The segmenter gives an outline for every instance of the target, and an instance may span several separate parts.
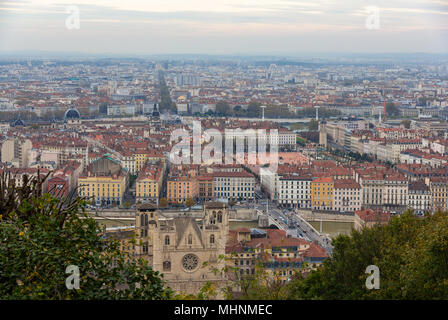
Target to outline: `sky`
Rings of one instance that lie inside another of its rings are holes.
[[[5,0],[0,0],[0,53],[20,51],[75,52],[98,54],[209,54],[292,55],[314,52],[393,53],[406,52],[448,53],[448,0],[230,0]]]

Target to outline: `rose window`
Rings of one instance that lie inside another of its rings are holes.
[[[188,254],[183,257],[182,264],[183,268],[188,271],[191,271],[197,268],[198,264],[198,258],[196,255],[192,254]]]

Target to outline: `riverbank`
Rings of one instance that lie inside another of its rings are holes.
[[[317,212],[307,211],[303,211],[301,212],[300,213],[301,217],[307,221],[308,222],[321,221],[326,221],[331,222],[329,221],[338,222],[347,222],[354,223],[354,214],[343,214],[329,213]]]

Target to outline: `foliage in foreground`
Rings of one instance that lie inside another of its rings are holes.
[[[353,231],[350,236],[341,235],[333,240],[334,249],[332,256],[324,261],[321,267],[304,277],[299,269],[288,283],[283,283],[273,278],[267,278],[264,270],[257,268],[254,275],[236,278],[232,286],[238,286],[241,290],[240,296],[226,295],[230,298],[255,299],[351,299],[359,300],[368,299],[448,299],[448,213],[439,212],[423,218],[415,216],[411,211],[399,216],[393,217],[388,225],[378,225],[370,229],[366,228],[360,231]],[[366,288],[366,280],[369,275],[365,273],[368,265],[375,265],[379,267],[380,273],[380,289],[374,289],[370,290]]]
[[[10,176],[3,174],[0,181],[0,299],[165,299],[171,296],[171,291],[165,288],[163,280],[144,260],[131,261],[120,250],[118,241],[103,241],[98,226],[94,219],[88,217],[84,210],[85,202],[79,198],[62,201],[48,194],[40,195],[42,181],[38,178],[30,181],[26,178],[22,187],[14,187]],[[75,265],[79,267],[80,275],[79,289],[67,289],[66,280],[71,274],[65,274],[68,265]]]

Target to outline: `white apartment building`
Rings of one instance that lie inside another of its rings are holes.
[[[244,171],[240,172],[217,172],[213,174],[214,178],[214,197],[217,199],[250,200],[254,200],[255,177],[251,174],[247,172]]]
[[[388,161],[392,163],[400,163],[400,153],[407,149],[417,149],[421,148],[422,144],[419,139],[400,139],[398,140],[388,141],[387,143],[378,145],[377,148],[377,159],[383,161]]]
[[[408,207],[413,209],[419,212],[424,212],[431,209],[431,192],[429,187],[422,181],[416,181],[410,183],[408,189]]]
[[[382,204],[387,206],[391,205],[396,206],[407,206],[408,202],[407,198],[408,192],[408,180],[404,176],[398,175],[393,176],[386,176],[384,180],[383,197],[383,203]]]
[[[265,168],[260,167],[260,180],[261,184],[269,194],[270,198],[270,200],[275,200],[278,194],[279,179],[279,175],[277,173]]]
[[[127,152],[122,155],[122,164],[123,168],[126,168],[130,174],[134,175],[138,174],[136,166],[135,155],[131,152]]]
[[[382,205],[383,191],[384,182],[383,177],[378,175],[373,176],[360,176],[360,184],[362,188],[362,204],[369,206]]]
[[[277,199],[279,204],[288,205],[286,206],[297,208],[311,208],[311,184],[312,180],[311,177],[291,174],[287,175],[279,176],[278,183],[278,190]]]
[[[333,204],[333,210],[337,211],[352,212],[359,210],[361,210],[362,201],[361,192],[361,187],[359,183],[352,179],[335,179],[334,182],[334,186],[333,193],[334,191]]]

